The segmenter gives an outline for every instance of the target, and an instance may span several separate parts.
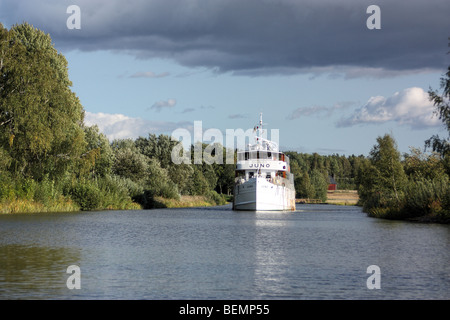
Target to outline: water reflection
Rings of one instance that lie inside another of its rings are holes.
[[[289,235],[290,231],[290,227],[295,227],[295,222],[290,219],[293,213],[288,213],[282,214],[270,212],[256,212],[254,222],[255,229],[253,233],[254,237],[254,261],[255,291],[258,292],[259,298],[284,298],[289,291],[289,296],[292,297],[292,285],[295,285],[290,277],[290,271],[293,266],[289,266],[289,255],[293,245]]]
[[[79,263],[80,259],[80,255],[77,250],[62,248],[30,246],[15,244],[0,246],[0,299],[42,299],[49,298],[56,299],[60,296],[67,295],[69,290],[66,285],[67,276],[66,270],[69,265]]]

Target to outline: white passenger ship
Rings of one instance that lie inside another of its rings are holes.
[[[236,174],[234,190],[233,206],[233,210],[268,211],[291,211],[295,210],[295,194],[293,174],[290,172],[289,157],[278,150],[278,145],[274,142],[263,138],[263,128],[262,115],[261,113],[259,124],[256,128],[256,143],[248,146],[246,150],[237,152]]]

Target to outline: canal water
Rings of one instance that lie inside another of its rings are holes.
[[[367,217],[359,207],[326,205],[298,205],[295,212],[281,213],[259,212],[234,212],[229,205],[216,207],[150,210],[0,215],[0,299],[255,299],[359,299],[450,299],[450,226],[444,225],[381,220]],[[66,272],[69,266],[77,266],[79,271]],[[368,266],[377,266],[380,273],[373,273]],[[69,289],[71,284],[79,284],[80,289]]]

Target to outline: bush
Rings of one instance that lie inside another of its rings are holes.
[[[409,219],[426,216],[438,218],[438,220],[448,220],[450,217],[450,192],[449,179],[447,174],[434,179],[418,178],[410,178],[407,183],[400,197],[400,204],[393,195],[388,192],[375,192],[364,201],[363,207],[364,211],[368,213],[369,216],[388,219]]]
[[[177,186],[173,183],[174,182],[169,181],[161,186],[157,195],[165,198],[172,199],[179,199],[180,197]]]
[[[7,173],[3,173],[1,174],[0,175],[0,201],[3,201],[13,199],[15,195],[14,188],[10,175]]]
[[[34,200],[39,202],[43,204],[46,206],[53,202],[56,199],[61,195],[55,187],[55,184],[53,180],[49,180],[47,176],[39,183],[35,183],[34,190],[34,197],[33,195]]]
[[[215,191],[209,191],[207,194],[207,199],[216,204],[217,205],[222,205],[226,204],[226,201],[225,196],[219,194]]]
[[[442,199],[442,211],[440,212],[439,213],[440,218],[445,221],[449,222],[450,220],[450,187],[448,186],[447,185],[447,189]]]
[[[430,214],[434,214],[442,210],[442,205],[445,198],[446,192],[448,192],[448,177],[444,176],[432,180],[428,179],[419,179],[415,181],[409,181],[406,190],[406,194],[404,208],[408,215],[412,217]]]
[[[128,187],[134,188],[138,188],[126,179],[115,176],[106,175],[105,177],[89,180],[83,180],[79,182],[71,183],[66,189],[66,194],[68,195],[80,206],[81,210],[112,209],[141,209],[138,204],[134,203],[129,193]]]
[[[81,210],[92,210],[101,208],[101,201],[102,195],[99,189],[91,182],[85,182],[83,181],[74,185],[70,187],[69,192],[70,197],[79,205]]]

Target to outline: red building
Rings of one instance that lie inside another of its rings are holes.
[[[328,191],[332,191],[337,190],[337,184],[335,180],[332,176],[329,176],[330,183],[329,183],[328,187]]]

